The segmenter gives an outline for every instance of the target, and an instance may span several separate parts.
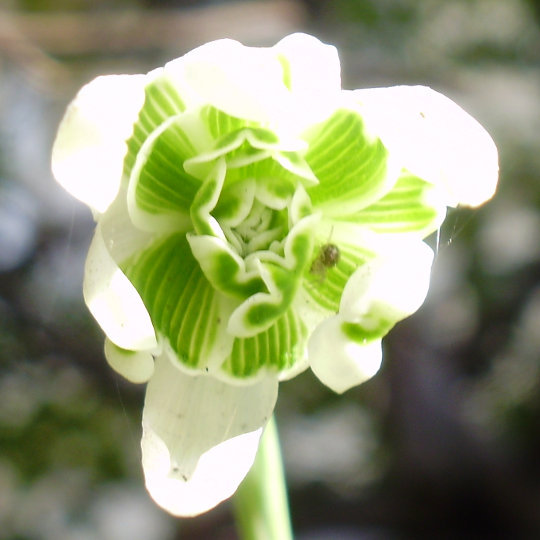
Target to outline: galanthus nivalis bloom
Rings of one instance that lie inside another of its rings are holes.
[[[497,182],[497,152],[491,137],[472,117],[443,95],[424,87],[399,87],[351,91],[341,90],[339,60],[335,48],[304,34],[293,34],[270,48],[248,48],[233,40],[213,41],[148,74],[98,77],[82,89],[66,112],[53,147],[52,168],[57,181],[92,209],[97,225],[85,268],[84,295],[88,307],[106,334],[105,354],[112,367],[133,382],[148,382],[143,418],[142,458],[147,488],[157,503],[174,514],[187,516],[205,512],[233,493],[252,465],[262,430],[273,411],[279,382],[309,367],[325,385],[340,393],[374,376],[381,364],[381,340],[394,324],[417,310],[427,294],[433,253],[422,240],[441,225],[448,205],[478,205],[492,196]]]

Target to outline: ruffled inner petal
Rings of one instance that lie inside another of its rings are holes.
[[[189,212],[192,201],[201,183],[200,179],[186,172],[183,165],[185,161],[198,152],[194,146],[191,126],[195,123],[191,113],[169,118],[146,139],[140,149],[132,169],[128,191],[128,208],[133,224],[144,230],[156,230],[162,232],[172,230],[186,230],[190,228],[190,219]]]

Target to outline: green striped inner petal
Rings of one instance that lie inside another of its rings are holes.
[[[185,234],[176,233],[165,238],[126,262],[122,268],[141,296],[157,332],[166,338],[180,362],[189,367],[196,368],[206,367],[219,340],[224,340],[227,317],[223,315],[223,299],[214,290],[205,277],[191,253]]]
[[[288,370],[296,363],[303,360],[305,350],[307,335],[306,327],[293,309],[289,309],[266,330],[248,338],[237,338],[234,342],[231,355],[227,359],[222,367],[225,372],[236,377],[248,377],[256,375],[260,369],[265,368],[281,371]]]
[[[228,169],[226,180],[226,184],[235,184],[246,179],[255,179],[257,183],[257,187],[256,194],[257,198],[267,206],[274,209],[282,209],[286,207],[294,192],[297,184],[303,180],[303,179],[286,169],[277,161],[271,157],[267,157],[239,168]]]
[[[422,236],[426,236],[438,228],[444,219],[446,212],[446,206],[436,198],[436,190],[435,186],[407,172],[403,171],[393,189],[380,200],[357,213],[344,219],[351,222],[368,227],[376,232],[385,233],[420,232]]]
[[[322,252],[327,244],[319,243],[314,251],[311,265],[304,275],[303,287],[315,302],[324,309],[337,314],[339,309],[342,293],[346,283],[357,268],[376,256],[373,252],[360,246],[339,242],[338,248],[339,252],[339,260],[335,266],[325,266]]]
[[[310,145],[305,159],[320,183],[308,189],[314,207],[323,208],[326,215],[341,215],[354,212],[369,205],[384,195],[392,186],[396,179],[388,166],[388,152],[380,140],[370,136],[366,133],[363,119],[354,111],[339,109],[329,119],[315,127],[305,135]]]
[[[217,140],[221,137],[248,126],[255,125],[255,123],[248,120],[235,117],[228,114],[210,105],[205,105],[200,112],[200,117],[213,139]]]
[[[159,128],[152,133],[143,146],[132,170],[132,176],[130,180],[129,197],[138,210],[154,215],[174,213],[189,215],[189,209],[195,194],[199,188],[201,181],[185,172],[182,163],[196,152],[191,142],[189,133],[182,125],[182,115],[170,119]]]
[[[145,101],[138,118],[134,126],[133,134],[127,142],[128,150],[124,162],[124,174],[128,179],[140,149],[147,137],[160,125],[167,119],[180,113],[185,110],[185,105],[170,80],[162,75],[157,78],[147,85],[145,89]]]

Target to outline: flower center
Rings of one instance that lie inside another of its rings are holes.
[[[233,249],[237,252],[240,257],[245,258],[249,255],[258,251],[270,250],[276,251],[277,245],[287,234],[287,228],[286,213],[283,211],[277,211],[269,208],[259,201],[255,199],[248,217],[236,227],[221,226],[227,240]]]
[[[192,252],[205,276],[214,288],[238,303],[229,321],[229,331],[238,336],[246,337],[254,335],[268,328],[289,309],[309,263],[313,248],[313,228],[320,217],[312,214],[311,202],[301,182],[287,177],[287,171],[272,169],[274,159],[262,154],[259,161],[252,161],[247,165],[231,168],[226,156],[220,156],[215,160],[215,164],[196,194],[190,209],[190,213],[194,231],[187,235]],[[261,162],[268,168],[262,175],[255,174]],[[233,162],[238,164],[238,154]]]

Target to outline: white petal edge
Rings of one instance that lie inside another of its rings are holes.
[[[148,385],[143,416],[142,461],[147,489],[156,503],[169,512],[178,516],[193,516],[207,511],[232,495],[251,467],[257,451],[262,429],[272,413],[277,396],[278,383],[275,376],[269,377],[250,386],[236,386],[222,382],[208,375],[192,376],[185,373],[172,364],[165,355],[156,360],[155,371]]]
[[[148,381],[152,375],[154,370],[154,360],[152,354],[147,351],[131,351],[119,348],[106,337],[105,342],[104,351],[106,359],[110,366],[117,372],[132,383],[143,383]]]
[[[83,295],[88,308],[109,339],[118,347],[129,350],[156,350],[157,344],[154,329],[148,313],[140,296],[132,284],[118,266],[111,256],[105,245],[100,225],[98,224],[87,256],[83,286]]]
[[[373,131],[379,135],[385,145],[401,159],[403,166],[413,173],[441,188],[446,194],[449,207],[461,204],[475,207],[490,199],[495,194],[498,178],[498,154],[494,141],[480,123],[450,99],[428,87],[420,86],[397,86],[395,87],[357,90],[352,93],[361,109],[361,113]]]
[[[290,70],[290,90],[295,104],[289,114],[295,124],[292,128],[296,131],[300,131],[311,125],[323,121],[334,111],[341,98],[341,87],[340,64],[337,49],[333,46],[323,43],[313,36],[302,33],[296,33],[285,37],[273,47],[274,51],[284,56],[288,63]]]
[[[345,321],[339,314],[329,318],[319,325],[312,334],[308,343],[308,352],[311,368],[313,372],[321,382],[337,393],[341,393],[368,380],[376,374],[380,368],[382,360],[381,340],[379,339],[362,344],[352,341],[342,330],[342,325]]]
[[[284,116],[288,108],[282,104],[290,99],[289,93],[282,81],[282,66],[270,48],[247,47],[236,41],[229,39],[222,39],[205,44],[193,50],[182,57],[166,64],[165,73],[172,79],[182,95],[191,106],[199,104],[210,104],[230,115],[262,122],[275,122],[277,118]]]
[[[340,305],[340,314],[346,321],[363,323],[366,327],[369,326],[370,312],[375,311],[377,315],[384,314],[388,319],[396,322],[414,313],[425,300],[429,287],[433,257],[433,251],[426,243],[414,238],[402,238],[384,245],[379,256],[358,268],[349,279],[344,288]]]
[[[145,99],[144,87],[146,80],[145,75],[110,75],[98,77],[83,87],[69,106],[61,122],[53,145],[51,167],[56,180],[72,195],[98,212],[103,213],[114,199],[118,191],[122,177],[123,163],[127,150],[126,140],[131,136],[134,124]]]

